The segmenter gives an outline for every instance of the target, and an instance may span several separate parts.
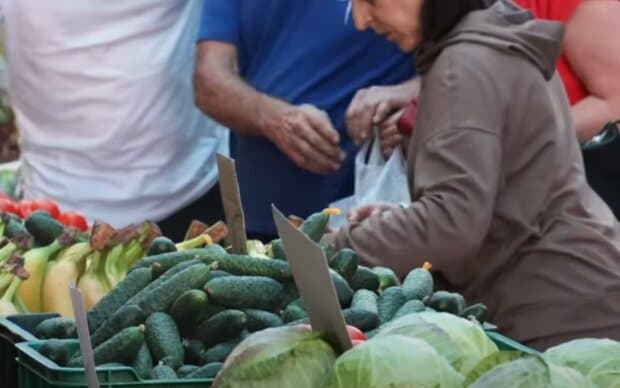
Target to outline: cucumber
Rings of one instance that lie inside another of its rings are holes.
[[[58,339],[50,339],[45,342],[38,350],[40,354],[55,362],[57,364],[62,367],[66,365],[69,360],[69,353],[66,347],[64,342]]]
[[[299,228],[300,231],[306,235],[312,240],[317,243],[321,240],[325,233],[328,225],[329,219],[329,214],[327,211],[323,211],[312,214],[306,218],[302,224]]]
[[[208,266],[203,264],[196,264],[196,265],[186,268],[180,272],[163,282],[156,288],[142,298],[139,299],[135,302],[144,310],[145,314],[167,311],[178,297],[188,290],[198,288],[204,285],[205,281],[208,276],[210,270]]]
[[[358,266],[350,282],[350,286],[356,291],[362,289],[366,289],[375,292],[379,290],[380,283],[379,278],[370,268],[363,266]]]
[[[346,280],[351,280],[355,274],[359,264],[359,260],[356,252],[350,249],[346,248],[341,250],[332,257],[329,261],[329,266]]]
[[[153,268],[153,277],[156,278],[175,266],[184,262],[194,259],[201,260],[210,257],[212,260],[227,253],[221,246],[215,244],[202,248],[190,249],[185,251],[171,252],[145,257],[135,263],[131,270],[134,270],[138,268]]]
[[[281,238],[280,240],[279,238],[272,241],[271,242],[271,250],[273,259],[281,260],[285,260],[287,259],[283,244]]]
[[[232,340],[221,343],[213,346],[204,352],[201,364],[203,365],[215,362],[224,362],[237,345],[242,341],[241,336]]]
[[[345,279],[340,276],[339,274],[332,270],[331,269],[330,273],[337,295],[340,305],[343,308],[347,307],[350,305],[354,292]]]
[[[347,324],[355,327],[365,332],[375,329],[379,326],[379,322],[378,315],[374,313],[359,309],[351,308],[343,310],[343,316]]]
[[[200,369],[200,367],[196,365],[187,364],[182,366],[178,369],[176,371],[178,378],[183,379],[187,378],[190,374]]]
[[[199,340],[195,339],[186,339],[183,341],[183,345],[185,357],[185,362],[192,364],[201,365],[201,361],[203,354],[206,350],[206,348],[203,342]]]
[[[291,268],[286,261],[278,260],[267,260],[263,258],[259,258],[246,255],[230,255],[222,255],[216,258],[207,258],[202,260],[208,264],[217,263],[217,269],[225,271],[234,275],[245,276],[260,276],[272,278],[279,281],[285,282],[293,279]]]
[[[393,320],[397,319],[403,316],[415,313],[423,312],[426,308],[423,302],[416,299],[412,299],[403,304],[394,315]]]
[[[405,279],[402,286],[405,297],[409,300],[413,299],[423,301],[428,297],[430,297],[433,293],[434,284],[431,272],[422,267],[423,268],[416,268],[409,273]]]
[[[333,258],[337,253],[335,246],[331,244],[320,243],[321,248],[322,248],[326,258],[329,259]]]
[[[35,336],[40,339],[60,339],[77,338],[77,329],[75,323],[72,319],[61,317],[56,317],[52,318],[48,318],[37,325],[34,331]]]
[[[147,316],[139,306],[131,304],[123,306],[120,308],[95,331],[91,338],[92,346],[96,346],[104,342],[123,329],[128,327],[137,326],[143,323]]]
[[[400,282],[397,276],[394,271],[388,268],[384,267],[375,267],[371,270],[378,276],[380,285],[378,286],[382,291],[391,287],[399,286]]]
[[[256,309],[244,309],[243,311],[247,317],[247,329],[251,332],[259,331],[267,328],[276,327],[282,326],[284,323],[281,317],[277,315],[267,311]]]
[[[275,310],[281,305],[284,295],[284,290],[282,285],[276,281],[268,277],[260,276],[233,276],[229,277],[222,277],[210,280],[205,287],[207,293],[210,299],[216,303],[231,308],[254,308],[266,310]]]
[[[378,305],[377,307],[378,299],[378,295],[371,291],[364,289],[360,289],[354,293],[351,304],[351,308],[354,309],[362,310],[378,315]]]
[[[201,367],[197,370],[187,376],[188,379],[210,379],[215,378],[224,365],[220,362],[215,362],[213,363],[207,364]]]
[[[153,367],[153,361],[151,353],[146,342],[144,342],[137,353],[136,357],[131,365],[134,370],[139,378],[144,379],[148,379],[150,375],[150,372]]]
[[[50,244],[53,242],[64,232],[65,228],[61,223],[54,219],[46,211],[35,211],[23,222],[26,229],[34,238],[36,243],[40,246],[45,246]]]
[[[288,323],[303,319],[308,317],[306,310],[300,305],[293,301],[283,310],[282,314],[282,318],[285,323]]]
[[[378,300],[378,312],[380,321],[382,324],[388,322],[392,320],[397,311],[404,305],[406,301],[406,297],[405,297],[401,287],[390,287],[383,291],[381,295]]]
[[[132,327],[124,329],[94,349],[94,359],[95,365],[100,365],[108,363],[117,363],[129,364],[135,359],[144,341],[144,324],[136,327]],[[68,367],[79,367],[83,366],[83,362],[81,354],[68,362]]]
[[[283,285],[284,287],[283,297],[282,304],[280,307],[283,308],[291,302],[299,298],[300,296],[298,291],[294,282],[288,282]]]
[[[11,218],[6,225],[4,232],[4,236],[10,239],[20,236],[31,235],[28,231],[21,220],[16,220]]]
[[[150,376],[152,380],[174,380],[178,379],[176,372],[169,366],[161,363],[155,367],[151,370]]]
[[[168,238],[164,236],[159,236],[152,240],[148,248],[147,252],[147,256],[151,256],[166,253],[172,252],[176,252],[177,248],[174,242]]]
[[[206,347],[210,347],[218,343],[230,340],[236,337],[246,328],[247,322],[247,316],[242,311],[236,310],[224,310],[198,325],[194,334],[195,338],[202,340]]]
[[[207,281],[220,277],[233,276],[233,275],[225,271],[219,270],[212,270],[207,280]]]
[[[93,333],[117,310],[126,303],[130,304],[132,297],[137,294],[146,287],[152,281],[151,270],[147,268],[143,268],[131,272],[94,306],[87,314],[88,323],[91,333]]]
[[[146,323],[145,339],[149,347],[156,362],[162,362],[174,369],[178,368],[183,365],[184,357],[184,350],[180,335],[176,324],[170,315],[161,312],[157,312],[152,314],[147,318]]]
[[[465,301],[462,295],[455,293],[444,291],[436,291],[430,298],[428,302],[428,306],[438,311],[442,312],[446,312],[457,315],[462,315],[466,305]]]
[[[192,289],[185,292],[177,298],[170,308],[170,314],[179,326],[179,329],[182,334],[187,335],[200,319],[203,312],[206,311],[209,301],[206,293],[201,290]]]
[[[488,312],[488,308],[484,304],[478,303],[468,307],[463,310],[462,317],[469,319],[475,318],[479,323],[485,323]]]

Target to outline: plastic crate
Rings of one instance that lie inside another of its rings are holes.
[[[0,369],[0,386],[7,387],[18,387],[17,365],[16,361],[17,351],[15,345],[20,342],[37,340],[33,333],[37,325],[44,320],[52,317],[56,317],[59,315],[46,313],[44,314],[28,314],[0,317]]]
[[[505,336],[493,331],[486,331],[486,333],[491,340],[497,345],[500,350],[517,351],[527,354],[541,354],[537,351],[519,343]]]
[[[84,368],[69,368],[61,367],[38,352],[39,349],[46,341],[35,341],[17,344],[17,355],[19,383],[18,388],[88,388]],[[96,369],[101,388],[139,387],[144,388],[207,388],[211,386],[213,379],[148,380],[140,380],[132,368],[123,366],[101,366]],[[66,340],[69,352],[78,350],[80,343],[76,340]]]

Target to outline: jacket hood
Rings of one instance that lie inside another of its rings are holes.
[[[424,42],[419,48],[416,55],[416,66],[420,74],[426,73],[444,48],[463,42],[485,45],[513,55],[522,57],[534,64],[543,74],[548,81],[555,71],[557,61],[560,55],[564,30],[563,26],[559,23],[534,19],[530,12],[519,7],[509,0],[498,0],[488,9],[473,11],[466,16],[449,32],[438,41]]]

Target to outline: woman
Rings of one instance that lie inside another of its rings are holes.
[[[355,248],[364,264],[392,266],[401,276],[426,261],[432,261],[441,286],[463,293],[470,302],[483,302],[490,308],[491,318],[505,334],[540,350],[572,338],[594,336],[620,339],[620,228],[610,210],[586,183],[578,144],[572,125],[569,106],[559,78],[554,77],[555,64],[561,50],[562,26],[548,21],[533,21],[531,15],[507,0],[500,0],[487,10],[484,0],[353,0],[353,14],[358,29],[370,27],[405,50],[417,48],[417,64],[421,85],[416,126],[408,148],[408,169],[413,203],[405,208],[379,204],[363,207],[350,214],[350,224],[327,238],[339,248]]]

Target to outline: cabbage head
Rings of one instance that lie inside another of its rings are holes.
[[[398,335],[392,335],[372,339],[346,352],[336,361],[333,378],[327,388],[461,388],[463,379],[435,349],[422,340],[414,339]]]
[[[227,359],[213,384],[213,388],[271,388],[282,387],[311,388],[324,387],[331,377],[336,357],[336,353],[328,343],[323,340],[321,334],[304,328],[294,327],[278,327],[257,332],[251,335],[239,344]]]

